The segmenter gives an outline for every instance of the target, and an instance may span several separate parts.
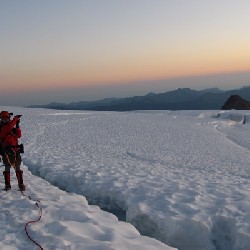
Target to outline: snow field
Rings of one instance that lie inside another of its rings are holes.
[[[26,146],[24,157],[24,162],[32,173],[40,176],[53,184],[66,191],[86,196],[88,201],[101,207],[111,209],[118,208],[126,210],[126,220],[134,225],[143,235],[147,235],[179,249],[188,250],[206,249],[227,250],[248,250],[250,245],[250,224],[249,211],[250,201],[249,196],[250,186],[249,182],[250,172],[249,164],[250,160],[249,152],[250,144],[248,137],[250,127],[248,121],[245,125],[241,124],[245,115],[250,115],[239,111],[190,111],[126,112],[122,113],[110,112],[92,112],[19,109],[24,114],[22,126],[24,133],[23,141]]]

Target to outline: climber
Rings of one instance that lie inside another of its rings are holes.
[[[5,181],[5,186],[4,190],[11,190],[10,177],[10,171],[11,165],[15,170],[19,188],[21,191],[25,191],[26,187],[23,183],[23,172],[20,168],[21,164],[21,159],[22,147],[18,144],[18,140],[21,136],[21,130],[19,126],[20,120],[21,115],[16,115],[12,120],[11,117],[12,114],[7,111],[1,111],[0,114],[0,154],[2,158],[3,163],[5,167],[5,171],[3,173]]]

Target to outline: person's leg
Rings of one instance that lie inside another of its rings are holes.
[[[8,157],[9,156],[3,155],[2,157],[3,163],[5,167],[5,171],[3,173],[5,181],[5,189],[6,191],[11,189],[10,180],[10,167],[11,169],[10,161]]]
[[[16,175],[18,181],[18,185],[21,191],[25,191],[26,188],[24,184],[23,183],[23,172],[20,168],[21,164],[21,156],[19,152],[17,152],[16,155],[15,165]]]

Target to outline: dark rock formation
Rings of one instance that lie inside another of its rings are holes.
[[[238,95],[231,95],[222,107],[221,109],[224,110],[229,110],[233,109],[238,110],[250,110],[250,102],[244,99]]]

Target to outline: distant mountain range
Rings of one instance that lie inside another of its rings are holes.
[[[150,93],[144,96],[137,96],[125,98],[107,98],[102,100],[92,101],[87,101],[73,102],[68,104],[64,103],[59,103],[53,102],[49,104],[43,105],[31,105],[27,107],[32,108],[43,108],[65,110],[84,110],[107,111],[121,111],[144,110],[216,110],[221,109],[224,104],[231,95],[238,95],[247,100],[250,100],[250,86],[246,86],[239,89],[224,91],[217,88],[206,89],[198,91],[187,88],[179,88],[175,90],[163,93],[158,94]]]

